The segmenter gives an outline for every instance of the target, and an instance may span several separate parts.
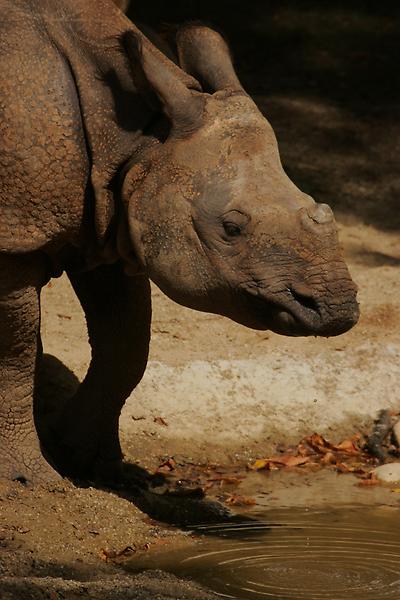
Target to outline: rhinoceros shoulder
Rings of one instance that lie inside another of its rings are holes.
[[[110,0],[100,0],[94,3],[83,0],[38,0],[34,13],[24,1],[0,0],[0,60],[2,67],[0,75],[0,250],[7,251],[33,250],[63,238],[69,240],[80,231],[84,219],[90,220],[101,244],[106,237],[114,212],[114,199],[109,186],[118,169],[130,156],[143,129],[152,114],[134,86],[129,65],[119,45],[119,36],[132,25]]]
[[[6,12],[0,20],[0,251],[16,252],[37,249],[63,236],[72,235],[79,229],[84,210],[84,198],[88,176],[88,160],[77,94],[69,66],[38,21],[30,18],[29,12],[20,10],[18,1],[15,6]],[[0,8],[4,9],[5,0],[1,0]]]

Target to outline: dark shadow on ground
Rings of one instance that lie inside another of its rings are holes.
[[[125,462],[122,479],[115,482],[75,479],[72,473],[62,473],[72,479],[75,485],[82,487],[92,486],[117,495],[131,502],[150,517],[162,522],[182,527],[210,523],[219,523],[237,519],[233,513],[220,503],[206,498],[202,490],[198,487],[183,486],[179,487],[169,484],[166,477],[161,473],[152,474],[139,465]],[[54,356],[45,354],[42,359],[36,388],[35,411],[36,426],[41,440],[49,439],[49,427],[66,402],[74,393],[79,385],[79,381],[72,371]],[[51,458],[47,454],[48,459],[51,463]]]
[[[298,185],[321,201],[329,202],[342,219],[351,218],[388,230],[400,229],[400,212],[399,207],[400,185],[398,162],[400,145],[400,79],[397,74],[400,51],[400,4],[389,0],[381,4],[368,0],[339,0],[330,4],[307,0],[300,3],[293,0],[255,0],[249,3],[237,0],[213,2],[209,0],[175,0],[171,2],[137,0],[133,2],[129,15],[134,19],[159,28],[160,24],[198,19],[214,23],[226,33],[230,41],[238,70],[244,86],[254,96],[276,131],[286,169]]]
[[[208,591],[197,584],[187,579],[180,579],[169,573],[158,570],[149,570],[136,574],[132,573],[128,574],[121,569],[119,573],[114,569],[107,573],[100,573],[93,570],[85,573],[84,568],[77,570],[69,565],[59,564],[55,562],[42,564],[44,576],[7,577],[0,580],[0,596],[2,600],[47,600],[51,599],[79,600],[87,598],[107,600],[175,600],[179,598],[183,600],[212,600],[217,598],[212,591]]]
[[[400,259],[386,254],[381,252],[373,251],[366,249],[355,249],[349,248],[346,253],[349,258],[355,263],[370,267],[380,267],[384,266],[399,267],[400,265]]]

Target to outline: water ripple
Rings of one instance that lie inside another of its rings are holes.
[[[174,573],[179,576],[191,577],[225,598],[247,600],[264,599],[279,600],[400,600],[400,510],[384,508],[345,508],[326,510],[291,509],[273,510],[255,516],[257,521],[199,526],[193,529],[200,535],[200,540],[194,547],[145,558],[141,566],[135,558],[134,571],[146,568],[160,568]]]
[[[264,514],[262,520],[257,522],[196,527],[196,531],[205,535],[205,539],[199,545],[198,552],[179,558],[174,572],[194,578],[216,591],[221,597],[251,600],[258,598],[270,598],[276,600],[350,600],[400,599],[400,534],[398,525],[399,511],[363,509],[359,508],[330,511],[312,511],[291,509]]]

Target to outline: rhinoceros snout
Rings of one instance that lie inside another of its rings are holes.
[[[293,286],[290,291],[293,301],[292,311],[296,318],[300,329],[304,328],[309,330],[310,334],[329,337],[339,335],[351,329],[358,321],[360,312],[358,303],[356,297],[356,286],[351,285],[347,290],[330,297],[324,297],[317,293],[314,294],[309,290],[300,286]]]
[[[356,297],[356,288],[349,279],[347,288],[335,293],[325,293],[320,289],[309,286],[305,283],[294,283],[288,286],[284,291],[276,292],[267,289],[261,290],[248,290],[249,301],[248,306],[257,314],[259,319],[264,320],[267,327],[277,333],[292,336],[322,336],[329,337],[341,334],[349,330],[357,323],[359,316],[359,309]]]
[[[321,328],[319,335],[330,337],[336,336],[344,333],[350,330],[358,322],[360,313],[358,303],[355,301],[350,301],[344,304],[340,309],[336,309],[335,312],[330,315],[326,316],[322,319]]]
[[[359,316],[359,308],[357,302],[353,303],[348,303],[339,310],[336,310],[334,314],[327,314],[322,311],[319,312],[307,305],[301,304],[296,308],[292,308],[292,314],[295,314],[296,320],[293,329],[298,331],[293,335],[316,335],[326,337],[331,337],[343,334],[348,331],[358,322]]]

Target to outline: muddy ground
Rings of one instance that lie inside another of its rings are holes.
[[[378,407],[399,408],[400,308],[398,298],[400,266],[399,155],[399,84],[396,80],[398,48],[398,10],[387,2],[386,10],[372,9],[369,2],[338,3],[322,10],[309,1],[300,10],[291,2],[254,4],[241,19],[231,14],[226,23],[243,80],[276,131],[285,168],[300,187],[335,209],[349,266],[360,288],[361,320],[355,329],[344,336],[330,340],[282,338],[274,334],[247,330],[218,316],[195,313],[172,303],[155,288],[153,296],[154,315],[149,378],[131,399],[121,421],[123,447],[127,461],[152,470],[172,455],[184,462],[214,460],[243,470],[249,460],[272,451],[277,443],[295,441],[319,425],[336,441],[352,432],[368,429]],[[17,483],[0,485],[0,598],[32,598],[207,598],[212,596],[193,585],[156,572],[128,578],[121,570],[119,552],[131,555],[194,542],[188,534],[152,521],[134,505],[135,494],[64,482],[49,489],[30,490]],[[43,292],[43,339],[45,352],[63,362],[48,361],[48,370],[55,380],[53,396],[66,397],[84,374],[90,357],[83,315],[65,277],[51,282]],[[241,493],[266,498],[265,506],[289,506],[296,502],[383,503],[398,506],[398,497],[388,489],[361,490],[349,476],[282,473],[275,475],[258,474],[241,487]],[[273,411],[259,405],[260,388],[272,386],[268,368],[274,364]],[[238,369],[245,369],[240,390],[231,375]],[[140,18],[152,22],[152,14],[139,3]],[[215,20],[224,26],[220,9],[215,9]],[[195,404],[205,404],[204,413],[195,413]],[[303,393],[309,382],[316,397]],[[215,365],[224,372],[213,381]],[[251,389],[251,381],[259,377],[259,388]],[[256,371],[257,364],[265,365],[265,375]],[[328,413],[337,398],[336,413]],[[210,376],[214,394],[206,385]],[[179,1],[175,11],[183,10]],[[197,3],[188,2],[194,11]]]

